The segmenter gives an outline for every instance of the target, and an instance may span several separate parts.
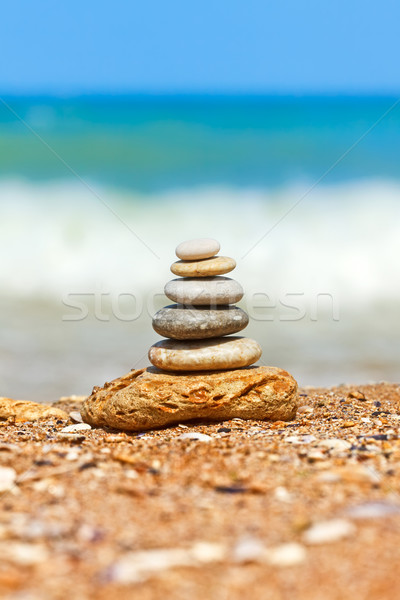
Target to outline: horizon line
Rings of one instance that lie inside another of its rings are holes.
[[[121,90],[117,91],[103,90],[74,91],[48,90],[16,91],[8,90],[0,91],[0,97],[7,98],[44,98],[59,99],[110,98],[149,98],[153,99],[174,98],[247,98],[295,99],[310,98],[320,99],[349,98],[400,98],[400,91],[380,91],[362,90],[354,91],[348,90],[326,91],[298,91],[246,90],[144,90]]]

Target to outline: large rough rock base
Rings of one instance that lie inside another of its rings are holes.
[[[133,370],[127,375],[105,384],[103,388],[95,387],[91,395],[83,404],[81,412],[84,421],[95,426],[104,426],[131,431],[141,431],[194,420],[222,421],[234,418],[261,420],[290,420],[295,417],[297,408],[297,383],[291,375],[282,369],[271,367],[252,367],[225,371],[172,374],[151,367],[143,370]]]

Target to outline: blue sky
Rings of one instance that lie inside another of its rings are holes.
[[[197,3],[186,0],[112,0],[69,0],[63,3],[52,0],[5,0],[2,4],[0,28],[0,93],[69,93],[154,91],[169,92],[201,92],[356,93],[400,93],[399,41],[400,3],[396,0],[384,0],[380,3],[369,0],[273,0],[203,0]]]

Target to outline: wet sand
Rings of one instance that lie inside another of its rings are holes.
[[[330,389],[302,388],[300,408],[295,421],[275,423],[233,420],[218,424],[183,425],[137,435],[102,429],[85,430],[65,436],[60,430],[74,421],[0,422],[0,483],[7,474],[3,467],[16,469],[16,484],[0,494],[0,594],[2,598],[38,600],[73,598],[205,599],[341,599],[345,597],[370,600],[395,597],[400,585],[400,385],[382,383],[373,385],[345,386]],[[79,399],[64,399],[56,404],[69,412],[79,410]],[[203,434],[199,440],[179,437],[186,433]]]

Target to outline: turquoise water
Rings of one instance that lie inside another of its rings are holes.
[[[242,284],[246,292],[242,305],[251,317],[246,334],[257,339],[263,347],[262,363],[288,368],[302,385],[399,379],[400,299],[400,104],[382,118],[394,103],[394,98],[144,97],[92,97],[72,99],[10,98],[0,108],[0,395],[47,401],[71,393],[82,394],[132,368],[147,365],[147,348],[159,338],[151,328],[151,315],[168,301],[163,295],[164,284],[172,277],[168,267],[175,260],[174,248],[180,241],[194,237],[216,237],[221,243],[221,253],[236,258],[238,267],[231,275]]]
[[[5,98],[7,103],[26,125],[4,106],[0,104],[0,177],[27,177],[36,181],[71,177],[68,169],[26,126],[31,127],[75,171],[82,177],[102,183],[144,192],[153,192],[173,188],[209,185],[265,187],[281,185],[291,181],[313,180],[319,177],[391,107],[395,98],[341,97],[223,97],[203,96],[173,97],[87,97],[72,99],[34,98]],[[326,183],[369,177],[400,178],[400,108],[399,104],[327,177]]]

